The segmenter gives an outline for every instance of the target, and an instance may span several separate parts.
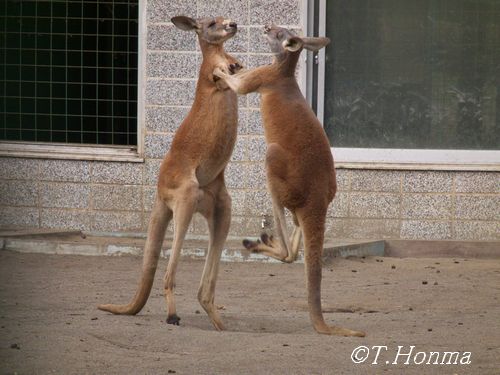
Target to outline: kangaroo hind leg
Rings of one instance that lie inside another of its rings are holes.
[[[309,313],[311,321],[315,330],[321,334],[364,337],[365,333],[360,331],[356,331],[336,326],[328,326],[324,319],[321,304],[322,259],[326,209],[322,214],[320,208],[316,207],[307,209],[309,215],[298,215],[302,227],[304,232],[305,256],[306,281],[308,300]],[[309,213],[316,212],[316,215]]]
[[[290,184],[288,180],[288,160],[285,150],[280,146],[276,144],[269,144],[266,157],[267,182],[271,194],[275,224],[278,239],[266,234],[261,235],[260,241],[245,240],[243,244],[249,250],[262,253],[266,255],[288,263],[295,261],[297,257],[302,232],[294,215],[294,221],[295,227],[291,236],[289,238],[284,210],[285,204],[298,201],[299,194]]]
[[[173,218],[174,222],[174,237],[170,256],[164,280],[165,296],[167,307],[167,323],[171,324],[178,325],[180,320],[176,312],[174,292],[175,284],[175,278],[178,262],[180,257],[184,239],[193,215],[197,207],[200,196],[200,190],[197,183],[193,182],[177,189],[176,194],[177,197],[174,202]]]
[[[157,196],[151,215],[148,227],[148,232],[144,250],[142,274],[139,286],[131,302],[125,305],[105,304],[97,306],[101,310],[117,314],[135,315],[144,307],[150,294],[153,283],[159,256],[167,227],[172,217],[172,210]]]
[[[223,171],[218,179],[209,187],[212,191],[204,195],[202,206],[205,207],[201,213],[207,218],[210,236],[208,251],[202,276],[198,292],[198,299],[201,305],[208,315],[216,330],[220,331],[225,329],[214,302],[215,290],[222,250],[229,231],[231,216],[231,199],[224,184]]]

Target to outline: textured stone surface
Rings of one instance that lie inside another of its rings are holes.
[[[437,194],[439,195],[421,194],[405,194],[403,197],[403,204],[402,217],[410,219],[451,219],[452,216],[453,202],[451,195]]]
[[[230,230],[229,234],[230,236],[249,237],[256,237],[260,235],[263,230],[261,229],[260,222],[261,219],[257,217],[237,216],[233,215],[232,217]]]
[[[456,191],[460,193],[500,193],[500,173],[496,172],[460,172],[462,173],[457,173],[455,178],[456,184]]]
[[[84,210],[48,209],[41,209],[41,228],[56,228],[67,229],[84,230],[86,231],[91,230],[92,224],[91,216],[88,211]]]
[[[246,203],[246,194],[245,190],[237,189],[230,189],[229,192],[232,202],[231,201],[232,207],[232,215],[243,216],[247,214],[247,210],[245,205]]]
[[[350,217],[365,218],[398,218],[400,213],[401,197],[399,194],[380,193],[351,193],[349,208]]]
[[[147,134],[145,138],[144,148],[145,156],[148,158],[164,158],[167,152],[170,147],[173,137],[172,135],[156,134]]]
[[[239,26],[237,34],[228,40],[224,44],[224,49],[229,53],[246,53],[248,50],[249,28]]]
[[[248,69],[253,69],[264,65],[268,65],[272,63],[273,61],[273,55],[268,53],[264,54],[249,54],[248,63]],[[268,50],[266,51],[267,53],[269,49],[269,47],[267,47]],[[250,44],[252,42],[252,38],[251,40]]]
[[[177,28],[173,24],[163,25],[153,25],[148,25],[147,36],[147,47],[149,50],[172,51],[196,51],[198,41],[195,32],[183,31]]]
[[[197,2],[192,0],[178,0],[174,1],[156,0],[147,0],[147,17],[149,22],[153,23],[157,22],[158,23],[169,22],[172,17],[179,15],[185,15],[191,17],[196,18],[197,8]]]
[[[32,181],[6,180],[0,182],[0,205],[9,206],[33,206],[37,205],[38,200],[37,181]]]
[[[250,110],[244,109],[246,110],[240,110],[239,121],[239,134],[246,135],[264,135],[261,113],[257,110]]]
[[[184,78],[197,78],[201,60],[199,53],[152,52],[147,54],[147,73],[148,77],[177,78],[181,77]]]
[[[452,235],[451,222],[445,221],[404,220],[402,221],[401,234],[401,239],[421,239],[425,240],[444,239],[450,239]]]
[[[157,189],[156,187],[144,187],[143,190],[143,204],[144,210],[149,211],[151,211],[153,207],[155,200]]]
[[[225,176],[226,186],[231,189],[240,189],[246,187],[246,169],[244,163],[234,162],[230,162],[227,166],[225,170]]]
[[[395,171],[365,170],[353,170],[351,173],[351,189],[354,191],[366,191],[395,192],[400,192],[401,190],[402,173]]]
[[[148,105],[160,105],[183,106],[187,106],[191,107],[194,99],[196,82],[195,80],[178,80],[156,79],[148,79],[146,86],[146,100]]]
[[[249,0],[212,0],[208,1],[199,2],[198,13],[198,17],[214,17],[221,16],[236,22],[240,25],[248,24],[249,18]]]
[[[500,220],[500,196],[480,195],[457,195],[456,200],[456,218],[463,219],[495,220]]]
[[[246,139],[240,136],[238,136],[231,158],[231,161],[241,161],[245,160],[246,154]]]
[[[265,166],[264,162],[255,162],[251,163],[246,163],[244,166],[244,184],[245,188],[249,189],[253,189],[262,190],[267,188],[267,179]]]
[[[269,193],[265,190],[257,190],[255,191],[250,191],[246,192],[245,197],[245,205],[244,209],[245,215],[252,216],[260,216],[263,214],[268,215],[272,215],[272,205]]]
[[[286,0],[282,1],[266,0],[252,0],[250,3],[250,24],[255,25],[275,24],[278,25],[298,25],[300,22],[300,0]]]
[[[254,53],[270,53],[270,48],[267,37],[264,33],[264,24],[254,27],[250,27],[249,32],[250,36],[249,41],[249,52]],[[266,56],[267,59],[270,60],[270,56]],[[253,65],[254,68],[257,65]]]
[[[137,184],[141,184],[143,179],[143,163],[127,163],[105,162],[95,162],[92,169],[92,182],[94,183]]]
[[[391,219],[368,219],[364,218],[362,219],[348,219],[343,221],[343,235],[339,235],[339,237],[358,239],[370,239],[391,238],[395,238],[399,237],[400,227],[400,221]]]
[[[250,137],[246,138],[247,150],[247,156],[248,160],[253,161],[261,161],[265,159],[267,147],[264,136],[260,136],[258,137]]]
[[[332,202],[329,206],[327,214],[328,217],[337,218],[344,217],[348,217],[349,203],[349,193],[343,192],[337,192],[337,193]]]
[[[158,176],[162,159],[146,159],[144,169],[144,185],[151,185],[156,186],[158,180]]]
[[[499,221],[457,221],[453,223],[454,238],[460,240],[478,240],[482,241],[491,240],[500,240],[500,225]]]
[[[90,182],[91,168],[92,163],[87,161],[59,160],[39,160],[40,168],[40,172],[39,174],[40,180],[53,181],[82,182]]]
[[[0,157],[0,180],[7,179],[34,179],[38,178],[39,172],[39,166],[40,162],[39,160],[31,159],[18,158]]]
[[[143,215],[142,226],[142,231],[147,233],[148,228],[150,219],[151,212],[149,211],[145,211]],[[173,229],[174,225],[173,224],[173,220],[171,220],[168,226],[166,231],[166,235],[173,235]],[[188,228],[188,233],[192,233],[190,231],[192,230],[191,225],[189,229]]]
[[[137,211],[142,210],[142,186],[126,185],[94,185],[92,188],[92,207],[96,210],[118,210]]]
[[[334,238],[345,238],[347,237],[345,227],[346,229],[346,225],[347,219],[343,219],[327,217],[325,228],[325,239]]]
[[[0,215],[0,227],[5,228],[10,228],[27,227],[25,228],[39,227],[39,211],[37,208],[25,207],[0,207],[1,214]]]
[[[41,207],[54,208],[88,208],[90,199],[90,185],[74,183],[40,183],[39,187],[40,203]]]
[[[350,177],[351,179],[351,171],[349,170],[336,168],[336,173],[337,191],[346,191],[350,190],[351,184]]]
[[[175,107],[153,106],[146,108],[146,127],[148,131],[159,132],[174,133],[178,128],[187,115],[191,107]]]
[[[206,220],[201,214],[197,213],[193,216],[191,223],[190,224],[190,228],[188,232],[193,234],[200,235],[209,235],[208,225]],[[205,246],[208,248],[208,241],[207,241]]]
[[[143,227],[142,224],[142,213],[134,212],[124,212],[102,211],[95,211],[94,216],[92,230],[98,232],[130,231],[141,231]]]
[[[412,171],[410,172],[406,172],[403,181],[403,192],[451,192],[453,188],[453,172],[426,172]]]
[[[247,104],[248,108],[259,109],[260,109],[260,94],[256,93],[251,93],[247,95],[246,94],[247,100]]]

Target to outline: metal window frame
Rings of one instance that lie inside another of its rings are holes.
[[[417,170],[482,171],[500,171],[500,151],[492,150],[461,150],[429,149],[391,149],[369,148],[340,148],[334,147],[332,150],[337,168],[368,169]],[[319,121],[323,124],[324,119],[325,79],[325,49],[321,49],[318,57],[317,92],[313,93],[305,88],[311,87],[311,83],[306,81],[313,76],[308,70],[304,72],[301,84],[302,89],[307,95],[308,101],[312,102],[311,95],[317,95],[317,105],[315,109]],[[326,30],[326,0],[301,0],[302,26],[304,33],[312,29],[310,23],[314,21],[310,13],[314,6],[319,6],[318,35],[325,36]],[[303,69],[311,70],[312,64],[304,64]],[[328,48],[335,48],[333,44]]]
[[[145,69],[146,63],[146,38],[147,32],[146,5],[146,1],[138,1],[139,10],[138,19],[138,57],[137,106],[137,146],[123,145],[124,146],[67,144],[55,143],[32,142],[18,141],[0,141],[0,157],[45,158],[50,159],[85,160],[114,161],[129,162],[144,162],[144,150],[143,127],[145,120],[145,102],[144,104],[146,77]]]

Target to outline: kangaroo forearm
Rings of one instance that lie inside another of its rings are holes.
[[[258,91],[261,87],[263,83],[263,75],[262,68],[257,68],[250,70],[246,70],[232,76],[234,88],[228,83],[229,87],[239,94],[242,95]]]

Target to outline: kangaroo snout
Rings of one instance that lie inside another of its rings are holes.
[[[237,28],[237,23],[234,21],[228,20],[224,20],[223,24],[224,24],[226,28],[231,29],[232,29],[236,30]]]

